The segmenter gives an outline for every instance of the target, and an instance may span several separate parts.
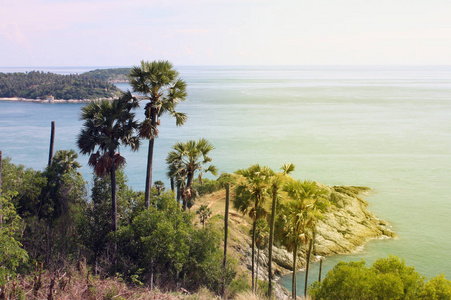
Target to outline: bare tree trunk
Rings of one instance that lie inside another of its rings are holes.
[[[175,180],[174,176],[171,176],[170,179],[171,190],[174,192],[175,192]]]
[[[296,282],[296,272],[297,254],[297,241],[294,246],[293,255],[293,266],[292,283],[292,299],[296,299],[297,296],[296,295],[297,291],[295,290],[297,289]]]
[[[277,191],[275,188],[273,192],[272,207],[272,211],[270,223],[270,228],[269,245],[268,276],[268,299],[271,299],[272,293],[272,280],[273,276],[272,271],[272,253],[273,247],[274,233],[274,229],[276,210],[276,203]]]
[[[117,230],[117,205],[116,184],[116,168],[114,158],[114,152],[110,151],[110,156],[112,160],[112,164],[110,172],[111,176],[111,182],[112,202],[112,210],[111,214],[112,220],[112,229],[115,233]]]
[[[322,268],[322,262],[323,262],[321,257],[320,259],[319,274],[319,275],[318,280],[320,282],[321,282],[321,278]]]
[[[226,265],[227,249],[228,229],[228,219],[229,211],[230,191],[230,185],[231,184],[227,183],[226,188],[226,200],[225,209],[224,230],[224,248],[223,269],[223,277],[224,275],[223,282],[223,298],[226,299],[225,291],[226,287]],[[0,154],[1,156],[1,151]]]
[[[153,130],[156,128],[156,109],[153,107],[151,107],[150,117],[151,121],[152,131],[153,132],[152,136],[149,141],[148,157],[147,162],[146,180],[145,195],[145,205],[146,209],[149,209],[150,205],[150,193],[152,186],[153,161],[153,157],[154,143],[156,133],[157,132]]]
[[[251,249],[252,249],[251,253],[252,258],[251,261],[252,261],[251,265],[252,283],[252,291],[255,292],[255,276],[254,272],[255,268],[254,269],[255,253],[255,247],[256,229],[256,220],[253,221],[253,226],[252,244]]]
[[[146,209],[149,209],[150,205],[150,191],[152,186],[152,182],[153,162],[153,154],[154,142],[154,138],[151,138],[149,141],[148,155],[147,162],[146,180],[145,197],[145,205]]]
[[[304,297],[308,296],[307,295],[308,279],[309,272],[309,268],[311,256],[313,243],[314,238],[313,235],[311,241],[310,239],[309,247],[307,255],[306,264],[305,278],[304,291]]]
[[[50,144],[49,153],[48,166],[51,166],[53,157],[54,146],[55,132],[55,121],[52,121],[51,124],[51,131]]]
[[[0,196],[1,198],[2,190],[2,152],[0,149]],[[2,226],[2,214],[0,214],[0,229]],[[2,209],[2,205],[0,200],[0,210]]]
[[[255,289],[257,292],[258,286],[258,272],[259,266],[260,250],[257,246],[257,255],[256,268],[255,285]]]

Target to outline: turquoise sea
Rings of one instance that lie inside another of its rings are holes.
[[[369,209],[379,217],[390,222],[400,239],[370,241],[359,253],[326,258],[322,276],[341,259],[345,261],[365,259],[368,263],[391,254],[402,257],[419,272],[429,277],[444,273],[451,278],[451,260],[448,256],[451,248],[451,66],[310,66],[288,67],[185,67],[177,68],[188,84],[189,100],[179,105],[179,110],[188,114],[189,120],[185,126],[177,128],[170,117],[163,118],[159,137],[156,141],[154,179],[167,182],[164,158],[174,142],[204,137],[214,144],[213,163],[223,172],[231,172],[258,162],[276,169],[286,162],[293,162],[297,167],[294,178],[315,180],[330,185],[356,185],[372,187],[372,192],[367,199],[370,204]],[[45,167],[48,157],[50,122],[56,121],[56,149],[75,149],[75,140],[81,126],[79,118],[80,104],[37,104],[0,101],[0,150],[13,161],[40,170]],[[147,146],[145,141],[137,154],[121,149],[127,159],[126,173],[133,188],[139,190],[144,187]],[[0,68],[0,72],[43,70],[64,74],[85,72],[96,67],[67,67],[63,68]],[[83,173],[87,179],[92,171],[87,167],[88,157],[82,155]],[[282,283],[290,289],[290,278],[282,278]],[[300,288],[304,279],[302,273],[298,278]],[[121,89],[128,89],[128,84],[117,84]],[[318,276],[313,272],[311,282]],[[312,268],[317,271],[318,265],[314,264]]]

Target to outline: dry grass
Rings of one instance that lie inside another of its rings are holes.
[[[118,278],[101,278],[90,275],[87,271],[85,267],[79,270],[62,273],[36,270],[35,275],[20,277],[15,281],[10,281],[4,288],[0,295],[0,299],[15,299],[82,300],[134,299],[139,300],[197,300],[220,299],[207,289],[200,289],[198,293],[190,294],[187,292],[163,292],[156,289],[152,291],[146,288],[128,285]]]

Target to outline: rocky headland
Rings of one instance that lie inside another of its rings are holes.
[[[386,222],[376,217],[372,212],[368,211],[368,202],[361,197],[369,194],[370,189],[365,187],[343,186],[327,186],[319,184],[328,191],[327,197],[331,204],[323,218],[318,224],[313,256],[312,261],[316,261],[318,257],[324,257],[339,254],[348,254],[357,251],[369,240],[380,238],[395,238],[396,234],[391,230],[391,226]],[[251,223],[249,219],[238,212],[232,209],[230,213],[229,236],[229,244],[234,256],[238,259],[239,263],[247,269],[251,270],[251,238],[249,234]],[[273,250],[273,269],[276,276],[284,275],[292,271],[292,253],[287,251],[283,246],[275,242]],[[223,192],[216,192],[209,197],[201,199],[202,204],[208,203],[214,213],[223,214],[223,206],[225,197]],[[259,251],[259,262],[258,277],[263,281],[267,280],[268,252],[267,247]],[[299,250],[297,270],[305,268],[306,245]],[[276,289],[277,299],[284,299],[290,295],[283,287],[277,284]]]

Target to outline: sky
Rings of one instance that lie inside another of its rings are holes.
[[[451,0],[0,0],[0,67],[57,66],[135,66],[142,60],[168,60],[177,65],[394,65],[399,64],[418,65],[451,65]]]

